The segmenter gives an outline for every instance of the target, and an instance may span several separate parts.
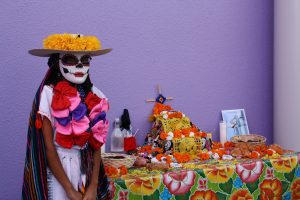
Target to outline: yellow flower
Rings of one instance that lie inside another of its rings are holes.
[[[84,36],[77,34],[69,34],[66,33],[62,34],[55,34],[51,35],[44,39],[43,44],[44,42],[44,48],[47,49],[64,50],[83,51],[100,50],[101,48],[101,44],[97,37],[93,36]]]
[[[149,175],[151,174],[139,175],[134,175],[128,174],[123,176],[122,177],[122,178],[125,182],[125,184],[130,191],[136,194],[141,195],[150,195],[154,193],[156,189],[160,186],[161,182],[161,175],[159,174]]]

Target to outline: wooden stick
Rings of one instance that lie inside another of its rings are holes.
[[[155,102],[157,100],[153,99],[147,99],[146,102]]]
[[[158,83],[158,90],[159,94],[162,94],[160,85]]]

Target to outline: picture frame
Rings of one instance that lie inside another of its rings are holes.
[[[249,134],[249,130],[247,121],[245,111],[244,109],[234,109],[232,110],[222,110],[222,116],[223,120],[226,124],[226,135],[227,141],[230,141],[232,136],[239,135]]]

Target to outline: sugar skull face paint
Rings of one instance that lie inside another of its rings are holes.
[[[85,54],[81,54],[80,53],[76,54],[60,54],[59,65],[60,71],[65,79],[71,82],[76,84],[80,84],[84,83],[88,75],[91,58],[91,56]]]

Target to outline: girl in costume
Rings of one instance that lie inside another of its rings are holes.
[[[106,116],[109,106],[106,98],[103,93],[92,84],[89,75],[90,62],[93,56],[97,56],[105,54],[111,51],[111,49],[101,49],[100,41],[95,36],[86,36],[75,34],[56,34],[48,37],[44,40],[44,48],[30,50],[29,53],[36,56],[49,57],[48,62],[49,69],[37,92],[33,104],[29,124],[27,142],[27,148],[24,172],[22,195],[22,199],[51,199],[60,200],[69,199],[73,200],[81,199],[85,200],[94,199],[109,199],[108,183],[101,157],[100,147],[105,143],[109,125]]]

